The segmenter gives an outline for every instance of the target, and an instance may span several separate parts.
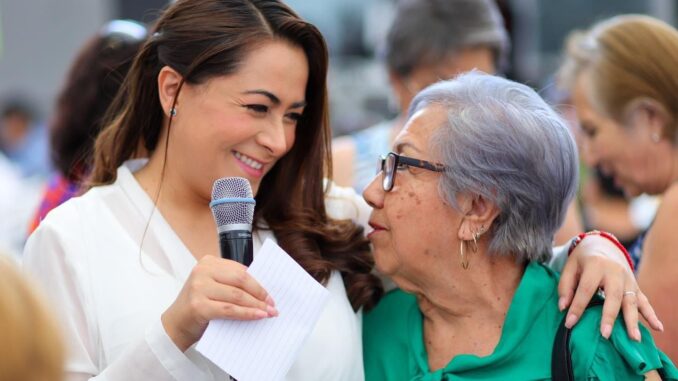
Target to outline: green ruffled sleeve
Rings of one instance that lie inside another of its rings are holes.
[[[665,380],[678,380],[678,371],[668,357],[658,350],[648,330],[644,326],[640,327],[642,339],[640,343],[633,341],[628,337],[622,319],[618,319],[615,323],[610,340],[606,340],[599,335],[596,349],[588,373],[588,380],[644,380],[644,374],[652,370],[662,369]],[[600,315],[596,320],[600,321]]]

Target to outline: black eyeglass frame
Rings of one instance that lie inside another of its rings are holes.
[[[385,192],[391,191],[394,185],[397,168],[400,164],[428,170],[435,172],[445,172],[445,165],[438,163],[434,163],[424,160],[409,157],[400,155],[390,151],[388,154],[380,157],[379,161],[378,172],[383,172],[382,187]],[[389,158],[393,158],[393,164],[389,172],[386,169],[386,163]]]

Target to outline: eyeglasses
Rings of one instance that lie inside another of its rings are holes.
[[[397,169],[404,169],[410,166],[424,169],[436,172],[442,172],[445,170],[445,166],[439,163],[432,163],[428,161],[402,156],[392,152],[389,152],[386,156],[382,156],[379,160],[377,171],[376,173],[383,172],[382,186],[384,191],[387,192],[391,191],[394,185],[395,175]]]

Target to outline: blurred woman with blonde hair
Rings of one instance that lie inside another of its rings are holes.
[[[640,286],[656,308],[658,315],[668,322],[663,333],[657,333],[655,337],[658,346],[672,359],[678,359],[678,312],[673,304],[672,291],[677,285],[678,262],[675,258],[675,249],[678,245],[678,237],[675,233],[675,224],[678,213],[678,72],[678,30],[663,22],[647,16],[625,15],[606,20],[594,26],[587,32],[573,35],[568,41],[566,60],[560,71],[560,82],[572,92],[572,98],[584,136],[582,150],[591,162],[613,177],[628,197],[643,194],[662,195],[662,201],[651,227],[631,251],[639,265],[637,275]],[[642,296],[629,293],[623,298],[638,298]]]
[[[57,326],[50,313],[45,307],[42,299],[6,256],[0,255],[0,337],[2,341],[0,348],[0,381],[56,381],[62,379],[64,355],[60,336],[57,330]]]

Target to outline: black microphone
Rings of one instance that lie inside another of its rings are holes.
[[[246,179],[239,177],[228,177],[216,180],[213,185],[212,196],[210,206],[217,225],[219,235],[220,249],[222,258],[233,260],[245,265],[249,266],[253,259],[252,225],[255,202],[250,184]]]

